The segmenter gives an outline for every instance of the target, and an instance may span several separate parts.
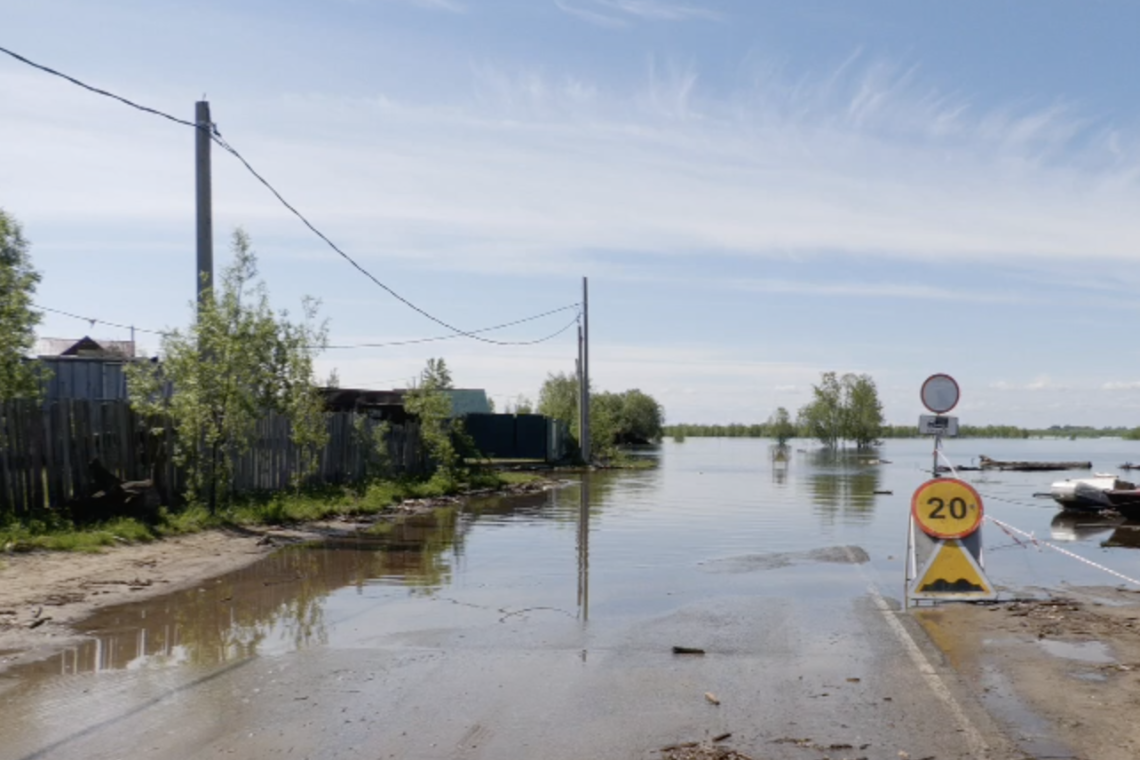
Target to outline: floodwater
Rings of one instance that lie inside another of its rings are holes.
[[[169,596],[102,612],[82,625],[90,639],[54,657],[14,669],[0,689],[0,703],[36,715],[44,736],[66,731],[66,711],[49,721],[36,702],[57,708],[100,684],[115,691],[145,690],[131,674],[147,674],[147,689],[173,688],[252,661],[309,650],[365,651],[388,647],[422,651],[459,646],[561,647],[579,653],[584,663],[592,650],[628,646],[641,624],[671,616],[678,637],[693,626],[676,611],[705,606],[733,625],[732,600],[755,599],[778,608],[791,598],[811,601],[814,635],[838,640],[842,632],[826,633],[828,604],[848,606],[872,584],[888,599],[902,600],[907,515],[913,490],[929,477],[931,450],[929,441],[890,441],[874,452],[822,453],[806,442],[792,442],[787,461],[775,461],[770,441],[746,439],[690,439],[643,453],[660,461],[657,469],[574,476],[566,487],[537,496],[484,500],[411,518],[363,537],[285,548],[257,564]],[[1126,575],[1140,578],[1140,557],[1131,528],[1098,518],[1059,519],[1053,501],[1032,497],[1057,480],[1089,473],[1062,473],[962,472],[984,498],[986,513]],[[1067,556],[1034,548],[987,523],[983,535],[987,573],[1010,596],[1066,585],[1117,585],[1121,580]],[[976,459],[1093,460],[1095,471],[1113,471],[1122,462],[1140,459],[1140,445],[1122,441],[952,441],[944,449],[957,465]],[[745,646],[726,636],[720,649]],[[660,646],[695,642],[663,639]]]
[[[22,676],[219,663],[315,646],[351,646],[365,630],[372,639],[431,628],[523,618],[557,617],[594,621],[652,615],[683,602],[729,592],[736,577],[797,564],[802,572],[780,580],[802,584],[805,594],[829,595],[828,576],[848,574],[851,561],[863,564],[885,597],[902,598],[907,512],[912,491],[929,477],[930,443],[923,441],[890,441],[876,451],[829,454],[792,442],[787,462],[773,461],[770,442],[750,439],[691,439],[642,454],[660,460],[656,470],[592,474],[585,495],[577,476],[564,488],[537,496],[488,499],[411,518],[365,537],[286,548],[253,566],[181,593],[100,613],[82,627],[94,637],[84,645],[19,671]],[[983,496],[987,514],[1131,577],[1140,577],[1140,553],[1131,549],[1133,528],[1110,518],[1059,513],[1051,499],[1033,498],[1055,480],[1089,474],[1079,473],[962,472]],[[983,534],[990,580],[1012,593],[1066,585],[1117,585],[1120,579],[987,525]],[[948,441],[945,451],[955,464],[968,464],[981,453],[996,459],[1093,460],[1095,471],[1110,471],[1140,454],[1140,445],[1118,440],[963,441]],[[853,555],[835,548],[858,547]]]

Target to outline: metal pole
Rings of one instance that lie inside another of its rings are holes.
[[[933,460],[932,471],[932,478],[939,478],[938,468],[939,452],[941,447],[942,439],[941,433],[936,433],[934,440]]]
[[[197,249],[196,292],[200,309],[205,294],[213,285],[213,247],[211,169],[210,150],[213,125],[210,118],[209,103],[205,100],[196,102],[195,110],[196,132],[196,196],[197,218]]]
[[[591,460],[590,417],[589,325],[588,279],[583,276],[583,325],[582,374],[583,416],[584,424],[582,432],[582,454],[585,461],[588,465]]]

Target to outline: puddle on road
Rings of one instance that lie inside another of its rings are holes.
[[[804,552],[778,553],[732,557],[698,563],[705,571],[717,573],[741,573],[782,568],[805,562],[812,562],[842,564],[864,564],[871,559],[865,550],[857,546],[838,546],[812,550]]]
[[[1091,664],[1110,664],[1116,661],[1105,643],[1098,641],[1071,642],[1053,639],[1041,639],[1037,642],[1046,652],[1055,657]]]
[[[285,547],[248,567],[210,580],[192,588],[146,601],[119,606],[99,612],[76,626],[88,639],[47,659],[14,667],[9,675],[23,679],[124,669],[161,668],[179,665],[211,666],[328,642],[325,601],[339,589],[390,585],[406,593],[427,595],[447,585],[473,516],[453,506],[379,525],[374,532],[319,542]],[[546,495],[511,499],[490,499],[479,506],[489,514],[513,512],[516,516],[547,505]]]
[[[1067,746],[1053,738],[1051,724],[1036,713],[1017,696],[1008,678],[995,667],[985,666],[982,670],[981,685],[983,689],[982,700],[989,712],[1001,721],[1015,728],[1019,735],[1015,737],[1019,748],[1029,757],[1044,758],[1070,758],[1075,756]]]

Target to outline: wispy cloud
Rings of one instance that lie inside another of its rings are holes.
[[[556,6],[561,10],[590,23],[609,28],[625,27],[634,19],[665,21],[705,20],[719,20],[723,17],[719,12],[700,5],[669,2],[658,0],[554,0]]]
[[[1047,375],[1042,375],[1026,383],[1012,383],[1004,380],[995,382],[990,384],[989,388],[993,390],[1002,391],[1041,392],[1042,391],[1064,391],[1069,388],[1065,385],[1056,383]]]
[[[745,81],[730,96],[703,90],[697,66],[653,65],[638,89],[619,89],[576,73],[478,66],[471,99],[431,105],[383,97],[339,98],[300,94],[228,107],[227,138],[248,151],[297,204],[326,222],[346,246],[411,260],[495,271],[562,271],[596,252],[628,252],[646,256],[784,257],[805,254],[1013,264],[1052,260],[1069,263],[1140,259],[1140,139],[1116,126],[1111,141],[1099,141],[1102,129],[1071,107],[978,109],[965,95],[928,91],[917,68],[875,63],[856,53],[833,70],[795,81],[767,71]],[[131,210],[153,221],[184,215],[184,200],[166,175],[184,171],[179,134],[139,127],[138,116],[94,100],[69,100],[65,110],[38,76],[0,73],[15,140],[0,140],[1,183],[19,181],[26,214],[42,218],[92,218]],[[222,157],[217,163],[218,224],[280,221],[283,230],[296,231],[293,219]],[[801,283],[762,278],[737,287],[1007,303],[1022,296],[958,292],[904,283]],[[131,171],[133,180],[93,196],[108,165]],[[98,152],[87,149],[96,124],[108,126]],[[40,156],[67,170],[45,177]]]
[[[986,303],[1027,303],[1034,299],[1012,292],[980,292],[975,290],[944,288],[922,284],[902,283],[846,282],[831,282],[807,280],[769,279],[755,279],[744,278],[733,280],[715,280],[716,287],[752,292],[863,298],[897,298],[927,301],[940,301]]]
[[[466,7],[455,0],[385,0],[383,1],[414,6],[430,10],[446,11],[454,13],[462,13],[467,11]]]

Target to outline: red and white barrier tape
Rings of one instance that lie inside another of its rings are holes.
[[[1036,538],[1033,534],[1028,533],[987,515],[985,519],[993,523],[1016,540],[1013,534],[1017,533],[1029,539],[1033,544],[1039,548],[1043,546],[1070,557],[1090,566],[1119,578],[1140,588],[1140,581],[1132,578],[1060,547],[1050,542]]]

